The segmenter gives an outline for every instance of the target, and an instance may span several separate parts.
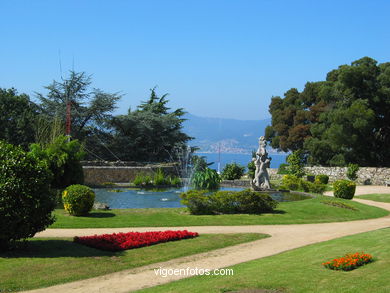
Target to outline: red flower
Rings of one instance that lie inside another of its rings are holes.
[[[190,232],[186,230],[180,231],[173,231],[169,230],[167,231],[147,232],[139,233],[141,232],[118,233],[89,236],[79,237],[74,237],[74,242],[82,244],[87,246],[104,250],[113,251],[125,250],[135,248],[147,246],[165,242],[178,240],[197,237],[199,234],[195,232]]]

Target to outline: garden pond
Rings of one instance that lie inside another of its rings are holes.
[[[96,195],[95,202],[104,203],[108,205],[111,209],[132,208],[174,208],[185,207],[180,202],[180,194],[185,191],[181,188],[174,188],[159,190],[138,189],[132,188],[96,188],[94,190]],[[270,196],[277,201],[282,202],[304,200],[312,197],[297,193],[289,192],[279,192],[269,192]],[[243,189],[239,188],[225,188],[223,187],[219,190],[228,190],[239,191]]]

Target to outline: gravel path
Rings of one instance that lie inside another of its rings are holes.
[[[98,277],[30,291],[28,292],[54,292],[58,293],[73,292],[129,292],[166,283],[188,277],[184,275],[178,276],[173,275],[164,277],[155,274],[154,268],[179,269],[195,268],[212,269],[222,268],[276,254],[289,250],[311,244],[359,233],[390,227],[390,215],[378,219],[362,220],[346,222],[311,224],[235,226],[212,226],[172,227],[168,229],[185,229],[202,233],[263,233],[271,235],[272,237],[191,256],[174,259],[169,261],[114,273]],[[49,229],[38,234],[37,237],[67,237],[106,233],[136,231],[166,230],[168,227],[154,227],[152,228],[124,228],[102,229]],[[374,186],[358,186],[355,194],[384,193],[390,193],[390,187]],[[390,204],[359,199],[355,201],[385,209],[390,211]]]

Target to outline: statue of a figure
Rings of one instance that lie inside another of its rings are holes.
[[[254,161],[256,169],[254,178],[251,184],[252,189],[254,190],[271,189],[270,184],[269,177],[267,169],[267,167],[269,167],[271,159],[268,155],[268,154],[266,150],[266,146],[267,144],[265,139],[263,135],[259,139],[259,146],[257,151],[256,152],[256,157],[252,159]]]

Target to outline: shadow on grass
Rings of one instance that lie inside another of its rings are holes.
[[[109,212],[92,212],[85,216],[81,216],[83,217],[90,218],[109,218],[117,216],[113,213]]]
[[[70,215],[66,212],[64,211],[63,215],[66,216],[77,218],[111,218],[117,216],[114,213],[110,212],[90,212],[89,214],[80,216],[76,216]]]
[[[4,252],[0,252],[0,258],[47,258],[70,257],[91,257],[114,256],[120,256],[123,252],[112,252],[100,250],[92,248],[79,244],[75,243],[70,240],[64,240],[48,239],[46,240],[31,240],[17,243],[16,247],[12,250]]]
[[[282,210],[275,210],[271,212],[267,212],[267,214],[286,214],[286,211]]]

